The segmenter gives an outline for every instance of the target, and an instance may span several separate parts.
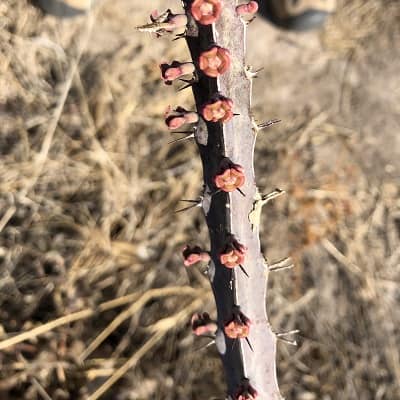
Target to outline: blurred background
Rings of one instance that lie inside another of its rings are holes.
[[[185,242],[208,246],[207,232],[200,209],[174,215],[180,198],[195,198],[202,188],[201,166],[195,145],[189,141],[168,145],[173,138],[164,125],[163,114],[168,105],[194,107],[190,90],[178,92],[179,86],[164,86],[159,77],[159,64],[164,61],[190,61],[184,41],[136,32],[134,27],[146,23],[152,9],[180,11],[180,1],[100,0],[89,14],[65,20],[45,14],[26,0],[0,0],[0,399],[119,399],[223,399],[225,395],[224,377],[216,350],[206,339],[193,338],[188,322],[193,312],[206,311],[216,315],[207,277],[198,269],[184,269],[180,252]],[[400,57],[400,6],[397,0],[342,0],[322,30],[299,34],[278,29],[259,16],[248,29],[248,64],[263,69],[254,84],[253,111],[257,121],[279,118],[283,122],[259,134],[256,150],[256,169],[260,191],[266,193],[278,187],[287,191],[262,211],[262,250],[271,263],[290,255],[297,267],[270,275],[268,298],[269,319],[276,333],[299,329],[297,348],[279,341],[278,374],[282,393],[287,400],[400,400],[400,196]]]

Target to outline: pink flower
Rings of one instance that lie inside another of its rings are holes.
[[[186,121],[185,117],[181,116],[174,116],[176,117],[171,117],[167,120],[166,121],[168,128],[172,130],[180,128],[180,127],[186,123]]]
[[[202,250],[199,246],[195,246],[191,247],[187,244],[183,249],[182,253],[184,260],[184,264],[186,267],[190,266],[199,262],[208,262],[210,261],[210,257],[209,253]]]
[[[205,120],[211,122],[224,122],[228,121],[232,118],[233,114],[233,103],[231,99],[226,98],[222,96],[219,96],[204,105],[203,105],[201,113]]]
[[[197,113],[188,111],[181,107],[177,107],[174,111],[170,108],[172,107],[168,107],[165,113],[165,122],[170,130],[178,129],[185,124],[189,124],[196,123],[199,117]]]
[[[222,0],[194,0],[191,5],[191,13],[194,19],[198,22],[203,25],[209,25],[217,21],[221,14],[222,8]]]
[[[216,187],[226,192],[232,192],[243,186],[245,182],[245,177],[244,170],[241,166],[236,164],[232,164],[232,165],[223,170],[223,172],[215,176],[214,181]]]
[[[255,14],[258,10],[258,3],[255,1],[249,1],[248,3],[242,4],[237,6],[236,9],[237,14],[241,16],[244,15],[251,15]]]
[[[200,254],[196,254],[194,253],[187,256],[184,261],[184,265],[186,266],[190,266],[197,263],[201,261],[202,259]]]
[[[208,334],[208,335],[212,334],[216,334],[215,333],[217,329],[217,325],[215,321],[211,320],[211,319],[208,313],[205,312],[201,314],[197,313],[193,315],[191,320],[192,330],[195,335],[199,336]]]
[[[210,50],[204,51],[201,54],[199,58],[199,67],[204,73],[206,75],[210,77],[216,77],[222,74],[228,70],[231,63],[231,59],[229,51],[227,49],[217,46],[213,46]]]
[[[181,63],[177,61],[174,61],[170,64],[164,63],[160,65],[162,79],[163,79],[165,84],[171,85],[174,80],[186,75],[194,73],[195,69],[194,64],[190,62],[185,63]]]
[[[239,309],[234,310],[232,319],[224,325],[224,331],[227,337],[234,339],[240,339],[248,337],[250,329],[251,323],[250,319],[245,316]]]
[[[235,396],[235,400],[255,400],[258,396],[258,392],[250,385],[249,380],[245,378],[239,388]]]
[[[241,265],[244,261],[247,250],[247,247],[238,242],[238,240],[232,235],[228,238],[228,242],[224,249],[220,255],[220,261],[225,267],[229,268],[233,268]]]
[[[243,252],[240,250],[234,249],[220,255],[220,260],[221,264],[225,265],[225,267],[229,268],[233,268],[243,263],[244,261],[245,256],[245,252]]]

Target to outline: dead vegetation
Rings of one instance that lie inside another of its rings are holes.
[[[63,21],[42,14],[24,0],[3,0],[0,10],[0,399],[124,399],[177,399],[224,398],[224,383],[215,349],[193,339],[187,325],[192,311],[213,310],[208,283],[201,270],[184,271],[179,249],[193,238],[207,246],[204,222],[198,210],[173,215],[180,198],[194,198],[200,193],[200,164],[194,148],[189,142],[168,146],[171,139],[160,118],[169,104],[190,106],[191,93],[167,88],[159,81],[159,62],[188,57],[184,44],[137,34],[132,27],[143,23],[150,6],[126,0],[100,2],[90,16]],[[322,399],[400,399],[399,311],[400,217],[399,188],[400,147],[398,131],[400,95],[398,79],[400,11],[396,1],[372,0],[344,2],[323,33],[299,35],[279,32],[260,19],[252,24],[249,35],[249,60],[257,67],[264,65],[254,92],[254,113],[257,119],[281,118],[284,122],[259,136],[257,162],[260,190],[267,192],[279,186],[289,194],[265,206],[262,242],[269,260],[274,261],[291,254],[298,267],[272,275],[270,295],[271,321],[276,332],[300,329],[297,348],[280,345],[279,371],[282,390],[287,399],[305,400]],[[170,0],[166,6],[179,5]]]

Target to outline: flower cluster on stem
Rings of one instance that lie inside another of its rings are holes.
[[[219,173],[217,173],[214,179],[215,186],[219,189],[225,192],[232,192],[240,188],[244,185],[245,181],[245,175],[243,167],[237,164],[223,160],[221,164]]]
[[[217,21],[221,15],[222,9],[222,0],[194,0],[191,5],[190,11],[194,19],[199,23],[203,25],[209,25]]]
[[[182,107],[178,107],[175,109],[168,107],[165,113],[165,122],[170,130],[174,130],[179,128],[186,124],[193,124],[198,122],[199,117],[197,113],[192,111],[188,111]]]
[[[184,260],[184,264],[187,268],[188,267],[197,263],[202,262],[208,262],[210,261],[210,257],[209,253],[204,251],[198,246],[191,246],[187,245],[183,248],[182,253]]]
[[[247,338],[249,334],[251,324],[251,320],[243,314],[238,306],[236,306],[233,311],[233,315],[231,319],[225,323],[224,327],[224,331],[226,336],[232,339],[238,339]]]
[[[160,65],[161,72],[161,76],[165,84],[171,85],[174,80],[181,78],[186,75],[193,74],[195,71],[195,65],[191,62],[182,63],[178,61],[174,61],[170,64],[164,63]]]
[[[213,45],[209,50],[203,51],[200,55],[198,64],[201,71],[206,75],[210,77],[215,78],[224,73],[230,68],[231,62],[231,58],[229,50],[226,49],[219,46]]]
[[[235,400],[253,400],[257,399],[258,395],[258,393],[250,384],[249,379],[245,378],[244,378],[242,382],[235,395]]]
[[[214,335],[218,328],[216,322],[210,318],[209,314],[205,312],[201,313],[197,313],[192,316],[191,320],[191,324],[193,333],[197,336],[208,335]]]

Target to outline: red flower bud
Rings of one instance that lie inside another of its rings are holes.
[[[160,65],[162,79],[163,79],[165,84],[171,85],[174,80],[179,78],[185,75],[192,74],[195,70],[194,64],[190,62],[185,63],[181,63],[177,61],[174,61],[170,64],[164,63]]]
[[[258,10],[258,3],[255,1],[249,1],[248,3],[239,5],[236,8],[236,10],[237,14],[241,16],[246,15],[251,15],[255,14]]]
[[[187,23],[188,23],[187,16],[184,14],[172,14],[171,12],[170,16],[167,21],[169,25],[166,29],[169,31],[171,31],[182,28],[186,27]]]
[[[249,380],[245,378],[242,383],[239,387],[237,392],[235,395],[235,400],[253,400],[257,399],[258,395],[258,392],[250,385]]]
[[[244,259],[244,254],[237,250],[232,250],[228,252],[220,255],[220,262],[228,268],[233,268],[243,263]]]
[[[199,246],[195,246],[191,247],[187,244],[183,249],[182,253],[184,260],[184,264],[186,267],[190,266],[199,262],[208,262],[210,261],[210,257],[209,253],[202,250]]]
[[[220,261],[225,267],[229,268],[233,268],[241,265],[244,261],[247,248],[239,243],[235,239],[235,241],[231,243],[225,248],[224,252],[220,254]]]
[[[226,168],[219,174],[215,176],[214,181],[216,187],[226,192],[232,192],[241,187],[242,187],[245,182],[245,176],[243,167],[239,165],[235,164],[231,164]]]
[[[219,95],[213,99],[208,103],[204,104],[201,111],[203,117],[206,121],[213,122],[224,122],[228,121],[232,118],[233,114],[233,103],[231,99],[224,97]]]
[[[173,130],[181,127],[182,125],[196,123],[199,117],[197,113],[188,111],[181,107],[177,107],[174,111],[170,108],[172,107],[168,107],[165,113],[165,122],[169,129]]]
[[[228,50],[224,48],[218,46],[214,46],[210,49],[202,52],[199,58],[199,67],[203,72],[206,75],[210,77],[216,77],[222,74],[228,70],[230,66],[231,62],[230,54]]]
[[[222,0],[194,0],[191,5],[191,13],[194,19],[198,22],[203,25],[209,25],[217,21],[221,14],[222,8]]]
[[[217,330],[217,325],[215,321],[211,320],[211,319],[208,313],[205,312],[201,314],[198,313],[193,315],[191,320],[192,330],[195,335],[199,336],[208,334],[214,334]]]
[[[243,314],[238,307],[233,310],[233,318],[224,325],[224,329],[226,336],[232,339],[239,339],[246,338],[249,334],[251,323],[250,319]]]

